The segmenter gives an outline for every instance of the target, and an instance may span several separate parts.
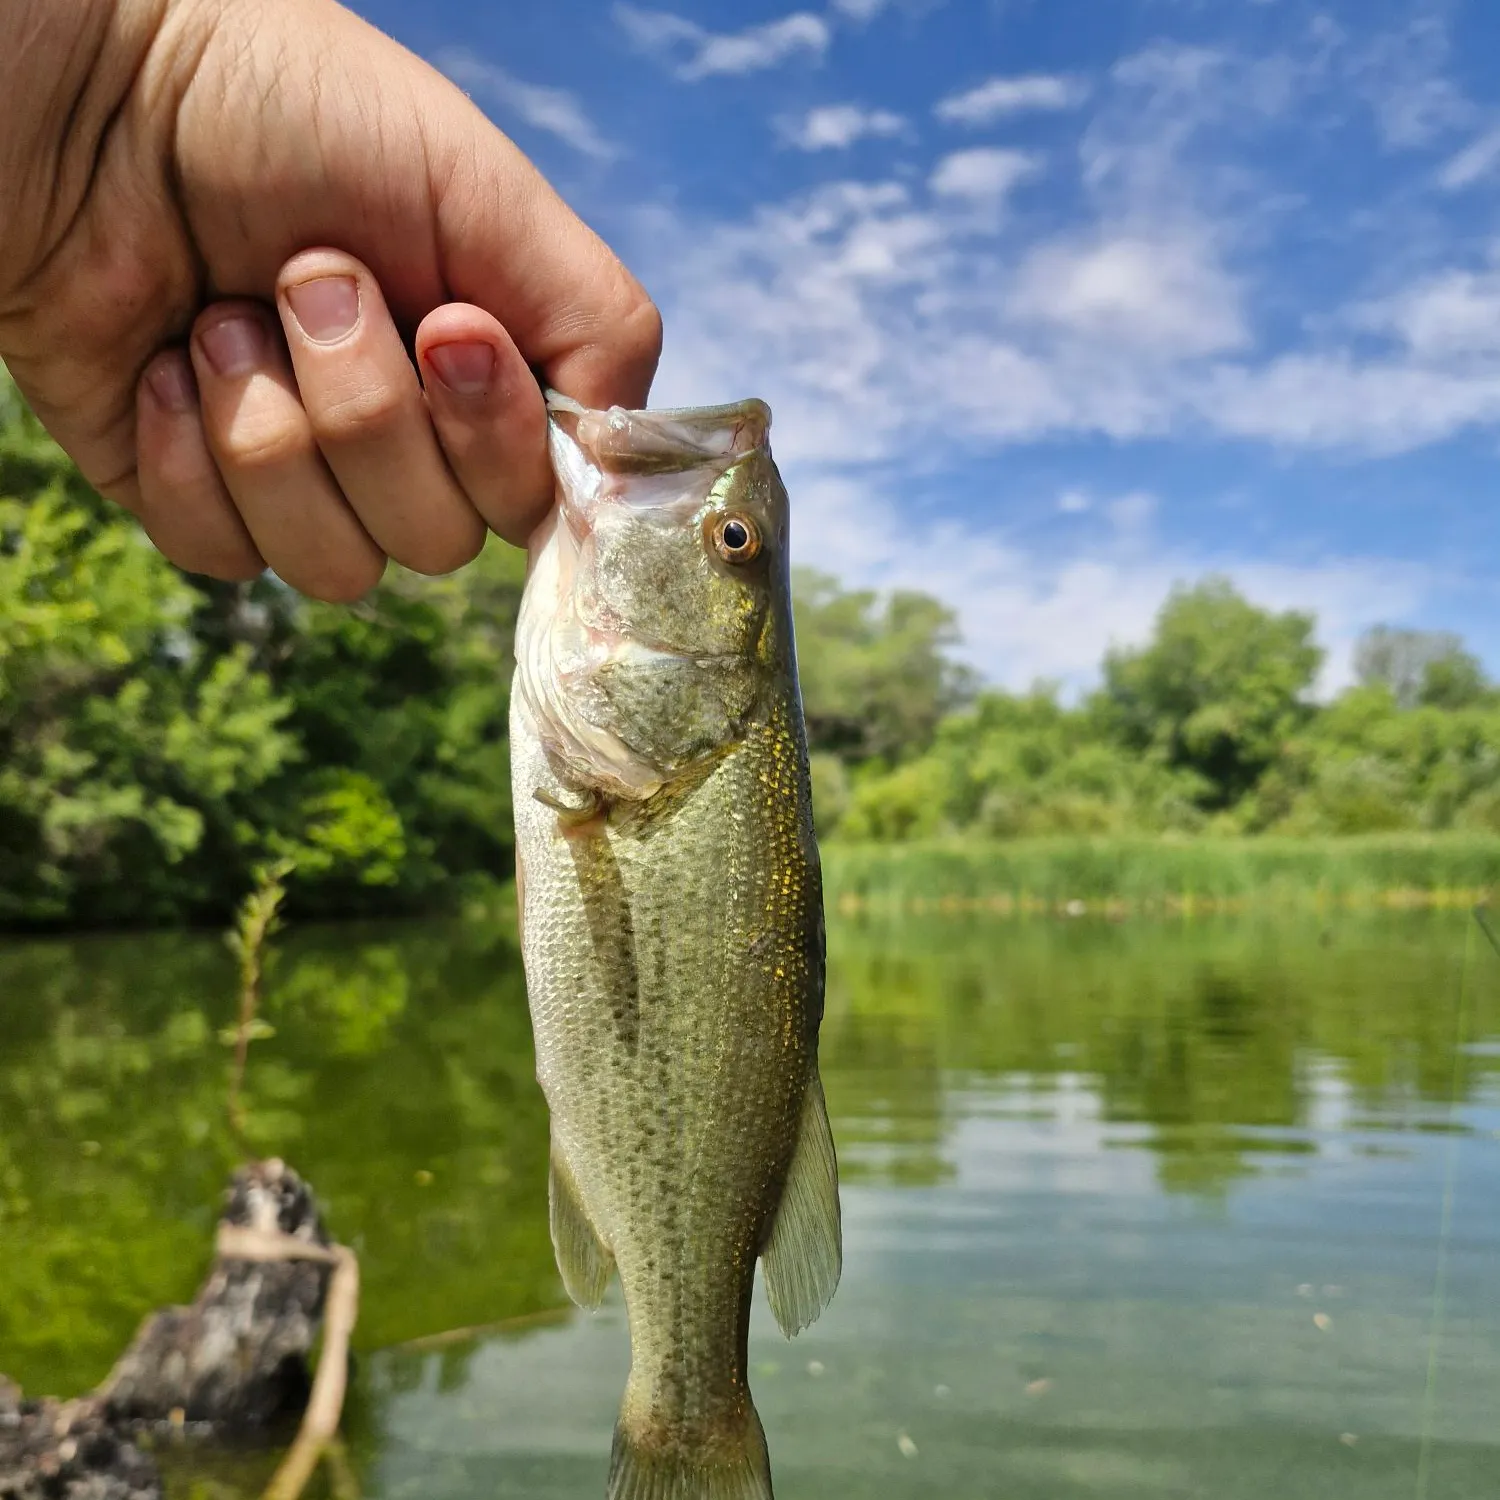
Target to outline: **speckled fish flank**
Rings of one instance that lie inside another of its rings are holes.
[[[560,1272],[574,1300],[595,1307],[617,1267],[627,1308],[632,1360],[609,1472],[609,1500],[769,1500],[772,1492],[765,1442],[746,1382],[746,1335],[757,1259],[773,1312],[789,1337],[817,1317],[838,1284],[841,1252],[836,1166],[816,1057],[824,968],[822,898],[793,642],[787,561],[787,498],[767,445],[770,414],[761,402],[670,412],[590,411],[555,396],[549,402],[558,506],[534,539],[518,631],[512,746],[522,938],[541,1083],[551,1109],[551,1226]]]

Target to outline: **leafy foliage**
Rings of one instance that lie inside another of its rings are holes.
[[[820,832],[885,841],[955,835],[1008,839],[1130,834],[1273,833],[1301,836],[1457,829],[1478,833],[1500,832],[1500,700],[1475,660],[1449,637],[1406,640],[1407,632],[1373,631],[1359,653],[1366,679],[1323,707],[1310,696],[1321,659],[1307,614],[1262,611],[1218,579],[1172,593],[1146,646],[1107,655],[1101,689],[1071,708],[1045,683],[1024,694],[986,692],[939,724],[930,749],[893,767],[871,764],[848,767],[831,817],[820,807]],[[814,796],[834,781],[825,770]]]
[[[941,718],[973,693],[972,673],[947,654],[959,639],[954,615],[940,601],[916,592],[896,591],[883,601],[872,591],[845,591],[832,576],[800,568],[794,574],[794,611],[800,675],[810,747],[816,752],[832,752],[845,759],[897,759],[926,748]]]
[[[153,551],[132,519],[97,499],[23,406],[7,381],[0,380],[0,924],[148,922],[223,916],[265,859],[290,858],[298,868],[294,909],[324,913],[404,909],[456,900],[472,881],[502,878],[509,870],[510,809],[505,741],[512,629],[522,576],[521,555],[496,543],[458,579],[435,581],[397,574],[357,609],[336,609],[300,601],[272,579],[235,587],[184,576]]]
[[[1192,588],[1175,590],[1160,612],[1153,641],[1137,651],[1110,651],[1104,662],[1104,703],[1121,742],[1132,751],[1152,754],[1167,765],[1201,775],[1208,805],[1227,806],[1242,797],[1276,758],[1287,736],[1310,715],[1307,700],[1323,656],[1312,640],[1313,617],[1299,613],[1271,614],[1245,601],[1225,579],[1210,579]]]
[[[1366,633],[1355,652],[1355,672],[1361,684],[1386,686],[1402,709],[1424,704],[1448,709],[1472,705],[1484,696],[1486,683],[1481,663],[1464,648],[1461,639],[1450,632],[1432,632],[1379,626]]]

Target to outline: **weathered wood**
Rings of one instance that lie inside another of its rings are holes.
[[[165,1309],[149,1317],[96,1394],[110,1419],[118,1422],[205,1421],[221,1428],[257,1427],[305,1405],[310,1387],[307,1358],[320,1324],[333,1259],[239,1258],[223,1251],[191,1306]],[[287,1235],[316,1252],[330,1247],[309,1188],[292,1169],[274,1158],[242,1169],[235,1175],[220,1222],[221,1245],[232,1252],[226,1229]]]
[[[95,1401],[89,1398],[70,1402],[22,1400],[18,1389],[0,1377],[0,1500],[161,1500],[163,1492],[155,1463],[112,1427]]]
[[[357,1303],[357,1265],[351,1252],[329,1242],[309,1187],[279,1159],[240,1168],[230,1184],[218,1228],[216,1263],[192,1304],[152,1314],[96,1393],[70,1401],[23,1400],[19,1389],[0,1376],[0,1500],[161,1500],[163,1492],[154,1460],[131,1442],[130,1432],[159,1425],[222,1432],[258,1427],[305,1407],[311,1387],[307,1358],[318,1332],[335,1267],[343,1274],[336,1329],[331,1328],[319,1381],[325,1389],[313,1424],[313,1461],[337,1425],[348,1345]]]

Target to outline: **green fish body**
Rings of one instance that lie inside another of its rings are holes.
[[[770,1500],[771,1482],[763,1433],[746,1384],[746,1337],[757,1259],[775,1317],[789,1337],[814,1320],[834,1292],[842,1263],[836,1164],[816,1058],[824,975],[822,895],[794,652],[787,563],[787,498],[766,444],[770,413],[760,402],[677,412],[592,412],[553,397],[550,435],[560,503],[533,542],[518,631],[511,734],[522,938],[540,1081],[551,1109],[551,1227],[559,1268],[571,1297],[593,1308],[617,1267],[627,1308],[632,1365],[614,1440],[609,1500]]]

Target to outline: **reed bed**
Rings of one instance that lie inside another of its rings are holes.
[[[827,843],[823,855],[828,904],[843,912],[886,911],[988,910],[1001,914],[1123,915],[1146,911],[1186,913],[1272,907],[1294,908],[1471,906],[1486,901],[1500,884],[1500,837],[1455,834],[1415,835],[1407,834],[1317,840],[1261,838],[1173,840],[1125,837],[994,842],[959,841],[894,844]]]

